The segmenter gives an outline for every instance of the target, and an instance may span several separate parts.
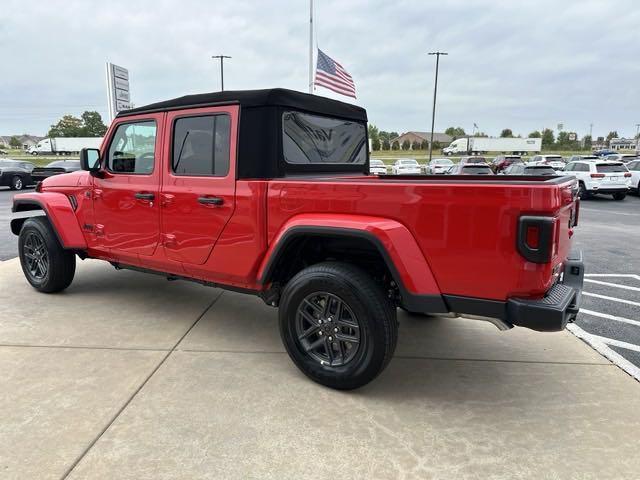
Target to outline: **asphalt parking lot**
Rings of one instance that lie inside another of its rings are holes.
[[[640,197],[631,195],[623,201],[617,202],[608,197],[596,197],[582,201],[579,225],[576,231],[575,245],[583,250],[585,257],[585,279],[582,309],[576,324],[570,327],[571,331],[585,340],[640,381]]]

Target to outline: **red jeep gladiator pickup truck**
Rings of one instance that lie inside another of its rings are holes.
[[[346,389],[358,388],[375,378],[392,358],[397,338],[396,307],[415,313],[462,315],[490,321],[503,330],[517,325],[540,331],[560,331],[577,316],[583,275],[581,253],[570,253],[571,237],[578,218],[577,182],[571,177],[497,176],[370,176],[366,111],[359,107],[317,96],[279,89],[191,95],[121,112],[111,125],[100,148],[81,151],[82,171],[51,177],[40,183],[34,192],[14,196],[13,212],[42,210],[45,215],[11,220],[12,232],[19,236],[19,254],[26,280],[39,292],[60,292],[72,283],[76,256],[106,260],[118,269],[127,268],[258,295],[269,305],[279,308],[280,335],[292,360],[308,377],[331,388]]]

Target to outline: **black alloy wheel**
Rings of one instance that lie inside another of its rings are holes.
[[[307,354],[321,364],[334,367],[345,365],[354,358],[360,345],[360,325],[355,315],[348,305],[337,296],[327,292],[316,292],[307,296],[299,306],[296,316],[295,328],[298,339]]]
[[[41,234],[35,231],[30,231],[25,237],[23,247],[23,254],[26,267],[26,271],[31,278],[37,281],[43,281],[46,277],[49,270],[49,257],[46,248],[45,242]]]

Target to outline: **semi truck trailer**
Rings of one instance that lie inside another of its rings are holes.
[[[27,150],[32,155],[69,155],[80,152],[84,148],[99,148],[102,141],[102,137],[51,137],[42,140]]]
[[[522,154],[532,152],[537,153],[541,151],[541,138],[500,138],[478,137],[468,137],[454,140],[449,146],[443,149],[443,154],[448,155],[461,155],[484,154],[490,152],[498,152],[518,154]]]

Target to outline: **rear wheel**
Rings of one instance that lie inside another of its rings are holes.
[[[396,311],[386,296],[384,290],[365,272],[359,268],[345,263],[327,262],[308,267],[297,274],[286,285],[282,295],[279,312],[280,333],[284,344],[291,359],[302,372],[316,382],[335,389],[354,389],[365,385],[381,373],[392,357],[397,341],[397,326]]]
[[[613,199],[617,201],[620,201],[625,199],[626,197],[626,193],[617,193],[613,194]]]
[[[75,271],[75,253],[63,249],[54,231],[46,217],[35,217],[25,220],[19,235],[19,255],[23,272],[27,280],[36,290],[46,293],[54,293],[65,289],[71,284]]]
[[[12,178],[11,182],[10,187],[13,190],[21,190],[24,188],[24,184],[23,180],[19,175],[18,177],[17,175]]]

